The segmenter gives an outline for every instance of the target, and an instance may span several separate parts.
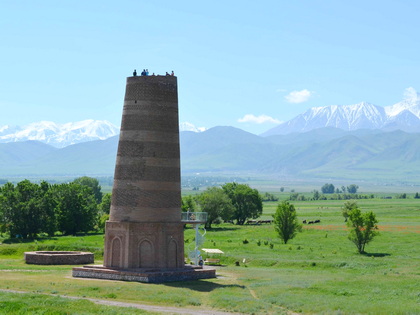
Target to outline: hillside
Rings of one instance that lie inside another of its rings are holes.
[[[263,137],[257,136],[233,127],[216,127],[200,133],[181,132],[180,137],[182,174],[200,173],[217,174],[223,173],[250,174],[280,178],[285,176],[289,178],[326,180],[331,179],[343,179],[362,180],[381,183],[394,182],[416,184],[420,184],[420,134],[397,131],[359,130],[348,132],[333,128],[321,128],[304,133]],[[105,140],[93,141],[72,145],[62,149],[57,149],[39,142],[31,141],[16,143],[0,144],[0,177],[15,176],[45,176],[74,175],[113,176],[118,140],[118,135]]]

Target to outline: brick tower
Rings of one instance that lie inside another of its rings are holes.
[[[177,83],[177,76],[135,76],[127,78],[126,88],[112,195],[110,217],[106,224],[104,259],[104,266],[95,265],[73,268],[72,276],[78,277],[159,283],[173,281],[202,279],[216,277],[214,268],[184,265],[184,240],[183,225],[205,223],[198,214],[181,217],[180,158]]]
[[[184,266],[183,227],[181,220],[180,160],[177,83],[177,76],[136,76],[127,78],[126,88],[112,195],[110,217],[106,225],[106,235],[104,261],[105,267],[132,268],[178,268]]]

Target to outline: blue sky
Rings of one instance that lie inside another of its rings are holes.
[[[140,71],[145,67],[159,75],[174,70],[178,78],[180,121],[208,128],[221,125],[234,126],[253,133],[259,134],[275,126],[279,121],[287,121],[313,106],[348,105],[364,101],[383,106],[392,105],[403,99],[404,89],[411,87],[420,89],[420,43],[419,39],[420,21],[420,2],[413,0],[385,1],[320,1],[316,0],[276,1],[130,1],[24,0],[18,1],[6,0],[0,2],[0,125],[21,125],[43,120],[61,123],[88,119],[109,120],[116,125],[120,124],[126,77],[131,75],[134,68]]]

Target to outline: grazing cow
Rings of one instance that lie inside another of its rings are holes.
[[[308,224],[314,224],[314,221],[309,221]]]
[[[319,220],[315,220],[314,223],[318,223],[322,222],[318,219]]]
[[[305,220],[302,221],[303,224],[306,224],[307,222],[306,218]]]

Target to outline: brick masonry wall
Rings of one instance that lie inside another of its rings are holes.
[[[179,134],[177,78],[173,76],[141,76],[127,78],[120,136],[115,170],[111,204],[110,218],[106,225],[106,233],[104,259],[104,266],[116,268],[142,268],[146,267],[167,268],[180,268],[184,266],[183,227],[181,220],[180,152],[179,147]]]

